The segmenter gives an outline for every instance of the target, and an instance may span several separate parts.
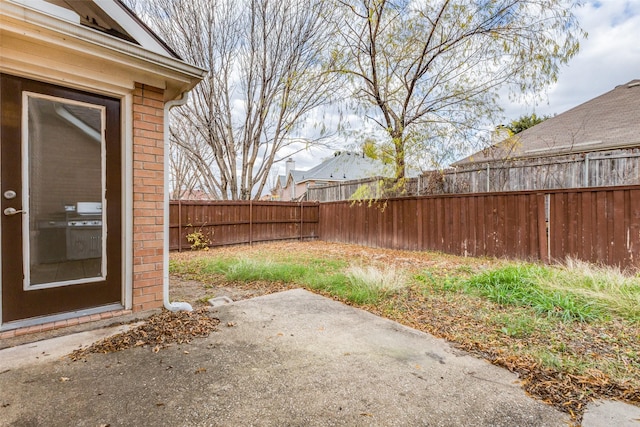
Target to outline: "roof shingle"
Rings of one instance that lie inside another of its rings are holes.
[[[472,163],[489,162],[498,160],[523,158],[606,150],[640,145],[640,78],[616,87],[612,90],[545,121],[503,141],[454,163],[453,167]]]

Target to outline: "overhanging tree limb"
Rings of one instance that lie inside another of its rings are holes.
[[[404,0],[336,0],[335,4],[342,14],[329,21],[336,37],[334,56],[339,59],[337,70],[350,79],[355,97],[386,133],[395,149],[396,177],[401,180],[405,175],[406,155],[417,134],[422,133],[425,139],[443,136],[442,143],[451,143],[450,135],[463,133],[456,128],[476,129],[478,124],[500,112],[497,95],[502,88],[535,93],[556,79],[559,67],[577,53],[580,38],[584,36],[572,11],[578,1],[570,0],[437,0],[425,2],[408,2]]]

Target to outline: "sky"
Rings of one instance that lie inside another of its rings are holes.
[[[640,0],[587,0],[583,6],[575,10],[581,26],[588,33],[588,37],[582,41],[579,53],[566,65],[561,68],[557,82],[547,89],[542,100],[533,105],[522,102],[513,102],[505,97],[501,103],[505,113],[505,123],[518,118],[522,115],[534,112],[539,116],[559,114],[634,79],[640,79]],[[296,153],[293,157],[296,163],[296,169],[309,169],[331,154],[331,149],[312,149]],[[279,173],[284,174],[284,161],[278,167]]]
[[[580,51],[568,64],[562,68],[557,82],[547,92],[547,99],[535,106],[511,103],[507,100],[503,104],[507,117],[515,119],[521,115],[535,111],[538,115],[551,115],[561,113],[631,80],[640,78],[640,0],[595,0],[586,2],[584,6],[576,10],[576,14],[582,27],[588,34],[587,39],[581,41]]]

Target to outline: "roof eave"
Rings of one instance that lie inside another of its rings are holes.
[[[114,62],[131,66],[161,77],[166,82],[165,95],[166,101],[180,98],[183,93],[189,91],[206,76],[207,70],[189,64],[181,60],[154,52],[132,43],[90,28],[75,24],[32,8],[10,2],[2,1],[0,5],[0,30],[14,33],[24,37],[58,45],[75,50],[84,51],[89,47],[102,57]]]

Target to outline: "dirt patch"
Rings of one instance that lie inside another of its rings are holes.
[[[243,290],[221,285],[222,286],[211,286],[195,280],[185,279],[175,275],[170,275],[170,297],[171,301],[182,301],[187,302],[195,306],[207,305],[207,300],[211,298],[226,296],[235,301],[258,296],[249,290]]]
[[[232,285],[228,282],[218,285],[206,284],[195,280],[185,279],[175,275],[171,275],[170,280],[170,295],[171,301],[189,302],[193,307],[208,306],[208,299],[225,296],[235,301],[252,298],[290,288],[284,286],[280,289],[274,288],[273,284],[269,284],[264,282],[238,283]]]

